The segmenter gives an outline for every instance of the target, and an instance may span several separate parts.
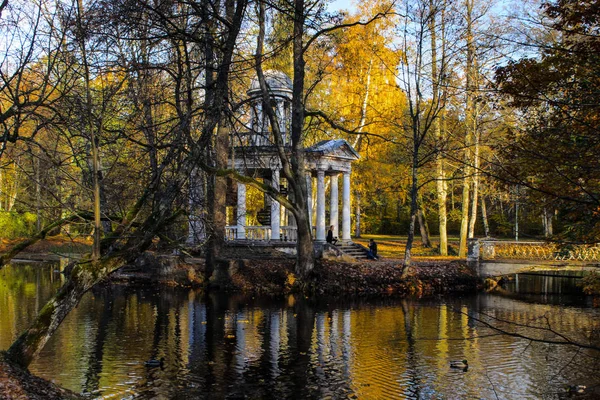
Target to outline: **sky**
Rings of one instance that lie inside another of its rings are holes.
[[[329,9],[332,11],[337,11],[341,9],[349,10],[353,10],[355,8],[353,3],[355,2],[352,0],[334,0],[329,4]]]

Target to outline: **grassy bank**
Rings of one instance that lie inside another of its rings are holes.
[[[403,259],[406,242],[406,236],[388,235],[362,235],[361,238],[352,238],[353,241],[367,247],[371,238],[378,244],[378,254],[383,257],[393,259]],[[421,241],[415,239],[412,252],[413,258],[418,261],[431,261],[435,260],[440,261],[458,260],[458,237],[454,238],[449,238],[449,248],[448,250],[449,256],[439,256],[439,239],[436,237],[431,237],[432,247],[424,247]]]
[[[35,254],[55,254],[59,255],[64,254],[81,254],[91,252],[92,244],[91,238],[87,237],[70,237],[62,235],[57,235],[41,240],[30,246],[25,251],[26,253]],[[22,241],[24,239],[4,239],[0,238],[0,254],[6,252],[14,246]]]

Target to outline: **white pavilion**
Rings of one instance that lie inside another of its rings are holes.
[[[313,227],[313,237],[316,242],[326,242],[327,227],[333,226],[335,236],[346,242],[351,242],[351,178],[351,164],[360,157],[348,142],[342,139],[325,140],[305,149],[306,161],[309,213],[310,222]],[[234,150],[229,161],[229,168],[234,168],[244,174],[264,179],[283,193],[287,193],[287,183],[280,178],[281,163],[275,147],[268,118],[262,110],[262,99],[258,80],[254,79],[247,93],[250,99],[252,111],[249,132],[236,138],[234,142]],[[237,202],[233,204],[235,223],[226,226],[226,240],[237,241],[295,242],[297,237],[295,220],[292,213],[281,207],[280,203],[265,195],[265,208],[259,215],[262,226],[247,226],[246,199],[246,184],[237,183]],[[291,146],[289,134],[291,117],[292,81],[287,75],[279,71],[269,70],[264,73],[270,96],[281,130],[285,146]],[[329,200],[329,221],[326,221],[326,200]],[[341,236],[340,233],[340,175],[341,177]],[[326,192],[326,179],[329,187],[329,197]],[[316,193],[312,189],[316,178]],[[316,201],[312,196],[316,194]]]

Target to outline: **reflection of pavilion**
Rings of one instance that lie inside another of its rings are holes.
[[[350,183],[351,163],[360,157],[349,143],[342,139],[322,141],[306,149],[305,165],[307,172],[309,215],[311,225],[315,225],[315,239],[320,242],[324,242],[326,237],[326,225],[334,225],[334,236],[339,236],[339,176],[342,175],[342,221],[341,240],[351,241],[350,198]],[[287,190],[287,183],[280,178],[281,162],[276,150],[268,117],[262,109],[262,101],[258,80],[254,79],[247,93],[251,99],[252,111],[250,132],[235,139],[234,154],[230,159],[230,166],[245,174],[264,179],[285,194]],[[236,224],[227,226],[226,235],[227,240],[248,240],[271,241],[277,240],[296,241],[296,225],[292,213],[282,208],[278,202],[265,195],[265,208],[258,214],[260,226],[246,226],[246,185],[237,182]],[[278,120],[284,146],[289,149],[291,145],[289,127],[291,113],[292,83],[288,76],[278,71],[265,71],[265,80],[269,88],[270,98]],[[329,198],[330,222],[326,224],[326,177],[329,177],[330,194]],[[316,181],[316,221],[313,221],[313,211],[312,190],[314,177]]]

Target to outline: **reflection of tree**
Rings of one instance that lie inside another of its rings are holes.
[[[88,366],[85,376],[85,381],[83,387],[83,391],[89,393],[95,393],[99,388],[100,373],[102,372],[104,351],[104,347],[106,340],[109,325],[112,320],[114,294],[109,286],[101,295],[104,304],[101,310],[101,316],[98,325],[94,342],[94,347],[87,362]]]
[[[408,366],[407,370],[411,379],[410,380],[411,384],[407,389],[411,395],[413,395],[417,398],[421,398],[421,381],[418,370],[418,352],[416,349],[416,341],[413,334],[413,329],[409,307],[407,301],[403,298],[401,306],[404,319],[404,324],[407,343],[407,351],[406,358]]]
[[[461,310],[455,310],[461,314],[466,315],[469,319],[502,335],[527,340],[531,342],[572,346],[582,349],[600,351],[600,344],[598,341],[600,334],[600,326],[591,327],[589,334],[588,341],[573,338],[569,335],[560,332],[554,329],[547,315],[540,316],[537,320],[543,322],[538,325],[530,323],[522,323],[504,319],[479,311],[478,316],[473,315]]]
[[[296,316],[295,332],[289,335],[295,339],[295,347],[291,348],[292,355],[291,360],[293,364],[292,370],[294,378],[293,381],[293,393],[297,393],[300,398],[307,398],[314,397],[316,393],[311,393],[311,389],[308,384],[308,380],[310,368],[310,351],[312,343],[312,337],[315,321],[315,314],[314,310],[307,300],[303,296],[299,296],[294,307],[294,312]]]
[[[0,270],[0,349],[7,349],[21,329],[30,323],[32,316],[37,315],[41,306],[52,296],[60,285],[60,281],[53,281],[55,263],[45,263],[34,266],[27,264],[14,264]]]
[[[193,298],[191,306],[190,304],[191,311],[188,322],[191,326],[190,331],[190,336],[189,363],[188,367],[191,373],[197,375],[202,375],[203,366],[205,365],[206,353],[207,349],[206,336],[207,331],[206,326],[206,305],[198,299]]]

